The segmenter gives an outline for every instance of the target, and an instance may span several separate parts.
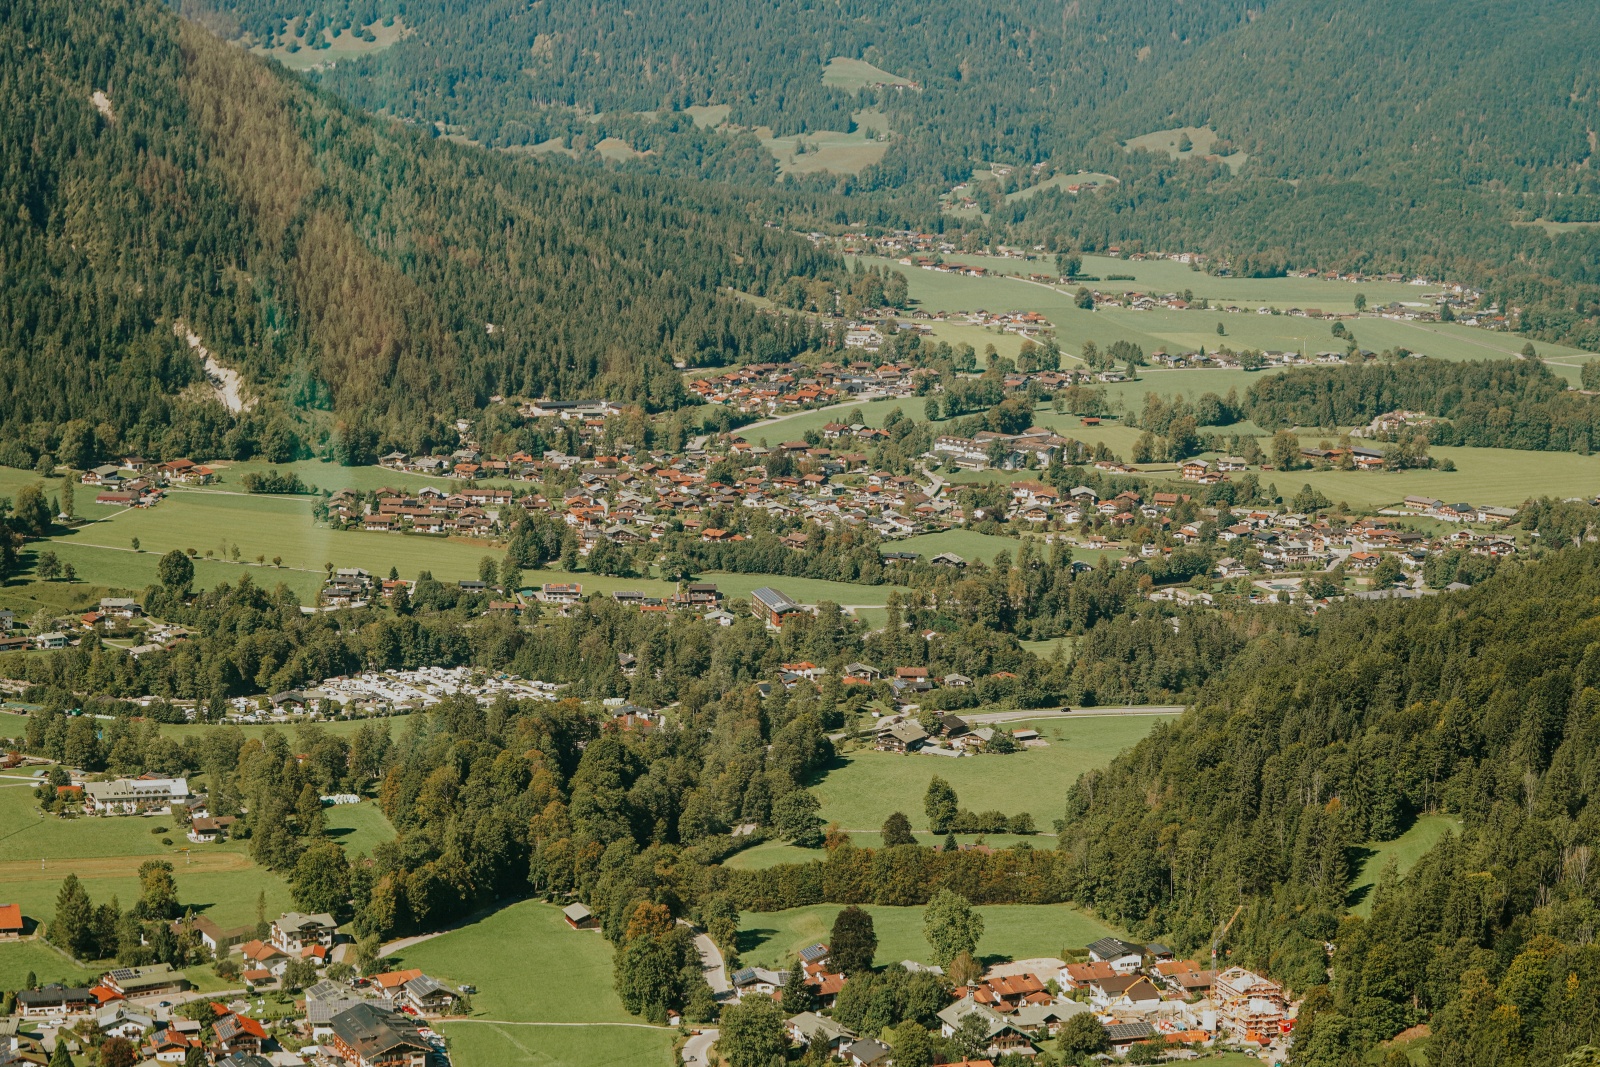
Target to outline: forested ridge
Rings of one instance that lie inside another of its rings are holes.
[[[1142,933],[1167,933],[1182,945],[1204,948],[1241,903],[1245,909],[1225,941],[1236,958],[1263,967],[1302,993],[1328,983],[1302,1011],[1293,1062],[1320,1065],[1358,1062],[1367,1049],[1414,1023],[1431,1021],[1430,1065],[1552,1063],[1600,1035],[1600,949],[1594,945],[1596,888],[1589,863],[1600,836],[1600,761],[1600,550],[1587,543],[1526,567],[1506,568],[1470,591],[1420,600],[1344,605],[1319,614],[1306,631],[1265,631],[1204,686],[1190,711],[1102,771],[1085,775],[1070,793],[1061,847],[1079,860],[1076,897]],[[1376,887],[1370,919],[1344,913],[1360,843],[1394,839],[1425,812],[1453,815],[1463,826],[1401,879],[1387,873]]]
[[[311,76],[358,105],[453,129],[490,146],[514,149],[551,141],[580,150],[617,136],[644,154],[610,166],[711,178],[776,201],[798,221],[982,231],[984,238],[1098,250],[1109,246],[1201,250],[1247,274],[1298,269],[1425,272],[1470,282],[1523,309],[1522,328],[1545,339],[1592,346],[1600,336],[1594,230],[1547,233],[1530,220],[1600,221],[1590,130],[1600,128],[1600,87],[1584,58],[1600,48],[1600,29],[1586,0],[1528,3],[1355,0],[1208,0],[1187,4],[1008,1],[979,10],[939,0],[888,9],[868,3],[667,3],[644,17],[618,0],[589,5],[376,0],[214,0],[192,5],[223,33],[283,45],[290,23],[304,38],[402,16],[409,34],[381,53],[338,61]],[[859,108],[880,108],[892,132],[885,160],[856,174],[781,175],[751,131],[849,130]],[[942,216],[935,197],[992,161],[1057,173],[1108,171],[1121,183],[1087,196],[1055,191],[998,205],[986,221]],[[1220,136],[1209,157],[1126,152],[1124,142],[1154,130],[1209,125]],[[833,56],[865,59],[915,87],[824,85],[822,74]],[[726,104],[731,127],[720,133],[697,127],[684,108]],[[1237,174],[1214,158],[1239,152],[1249,157]]]
[[[691,191],[670,182],[531,165],[422,136],[391,121],[369,118],[144,0],[117,0],[88,7],[52,0],[20,0],[0,26],[0,435],[55,449],[71,424],[101,452],[118,447],[155,454],[250,455],[285,406],[331,410],[358,454],[382,439],[417,447],[456,440],[448,421],[497,394],[607,395],[659,409],[682,401],[681,379],[671,366],[788,356],[812,343],[804,321],[763,314],[719,290],[753,290],[834,270],[835,262],[803,241],[756,224],[712,186]],[[262,401],[240,420],[208,401],[199,361],[174,331],[182,322]]]

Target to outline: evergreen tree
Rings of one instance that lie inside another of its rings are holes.
[[[68,873],[58,893],[54,919],[49,930],[49,941],[78,958],[93,958],[92,901],[75,874]]]
[[[804,966],[797,956],[788,972],[781,996],[783,1010],[785,1014],[790,1016],[803,1012],[818,1010],[819,1003],[815,992],[807,982]]]
[[[933,776],[930,781],[925,797],[924,809],[931,830],[936,833],[948,832],[959,811],[959,804],[956,792],[947,782],[938,776]]]

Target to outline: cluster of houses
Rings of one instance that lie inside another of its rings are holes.
[[[769,415],[782,410],[822,406],[853,399],[909,398],[917,394],[920,378],[935,376],[935,372],[904,363],[875,364],[859,360],[846,363],[827,361],[814,368],[799,363],[772,363],[744,365],[690,382],[688,388],[704,402],[725,405],[742,413]],[[879,351],[884,337],[878,329],[855,323],[848,327],[843,340],[847,350],[869,353]],[[905,328],[915,329],[909,321]]]
[[[194,999],[184,974],[169,964],[112,969],[87,988],[54,984],[17,993],[17,1016],[0,1029],[0,1062],[43,1063],[56,1043],[66,1043],[70,1052],[81,1053],[115,1036],[131,1041],[142,1064],[189,1064],[196,1060],[220,1067],[449,1067],[446,1044],[426,1020],[456,1011],[462,995],[417,969],[344,980],[321,978],[301,993],[292,1016],[267,1022],[253,1014],[249,1000],[211,1001],[208,1025],[175,1010],[174,1002]],[[274,989],[291,959],[304,959],[322,967],[333,938],[332,917],[289,913],[272,924],[272,941],[240,940],[249,929],[225,931],[201,917],[186,922],[218,956],[241,955],[245,963],[244,981],[251,992]]]
[[[645,453],[580,460],[549,451],[538,461],[521,453],[509,457],[511,479],[539,479],[553,466],[576,472],[576,483],[557,499],[538,490],[470,485],[458,488],[380,489],[368,496],[346,489],[328,499],[328,520],[343,527],[392,532],[491,536],[505,533],[504,512],[511,507],[559,516],[573,531],[585,556],[601,540],[624,546],[656,542],[676,525],[711,542],[739,536],[705,521],[705,513],[721,508],[758,508],[779,521],[809,520],[824,526],[870,526],[886,539],[958,525],[965,519],[957,505],[943,498],[942,484],[923,484],[916,477],[872,469],[862,448],[888,436],[881,429],[833,423],[825,427],[819,444],[797,440],[766,448],[736,436],[720,441],[713,451],[705,438],[696,438],[682,454]],[[708,469],[725,454],[742,466],[756,466],[774,454],[791,458],[800,472],[790,475],[752,475],[729,484],[712,479]],[[370,575],[352,570],[336,572],[322,598],[331,607],[363,602],[376,585]],[[469,477],[493,477],[501,462],[480,456]],[[833,479],[846,473],[853,476],[847,485]]]
[[[172,485],[203,485],[215,480],[215,473],[211,468],[184,458],[159,463],[136,456],[127,456],[117,464],[101,465],[84,472],[81,477],[82,484],[98,488],[95,503],[114,506],[145,507],[158,503],[163,497],[165,488]]]
[[[951,1002],[938,1012],[940,1032],[947,1037],[977,1029],[968,1019],[979,1019],[983,1033],[982,1054],[990,1062],[1004,1055],[1033,1055],[1075,1015],[1092,1015],[1103,1027],[1114,1054],[1124,1055],[1137,1044],[1158,1039],[1195,1048],[1228,1046],[1248,1050],[1283,1049],[1292,1031],[1295,1009],[1281,986],[1240,966],[1218,970],[1181,958],[1161,944],[1142,945],[1109,936],[1092,943],[1076,962],[1043,957],[994,966],[973,984],[954,988]],[[813,1044],[857,1067],[887,1067],[893,1062],[891,1049],[869,1036],[858,1035],[828,1014],[848,978],[830,967],[828,946],[816,943],[799,951],[800,963],[820,1009],[797,1014],[786,1020],[789,1040],[809,1049]],[[730,998],[781,997],[789,972],[752,966],[732,974]],[[907,960],[900,965],[909,970],[938,970]]]
[[[930,717],[930,721],[904,714],[881,715],[874,724],[875,748],[880,751],[899,753],[916,753],[935,756],[958,757],[983,750],[995,736],[996,728],[986,726],[974,726],[958,716],[947,713]],[[896,693],[897,703],[905,700],[901,693],[912,694],[932,688],[925,668],[901,668],[902,671],[916,672],[918,676],[908,680],[912,683]],[[1027,746],[1042,746],[1046,743],[1034,729],[1019,726],[1010,733],[1014,741]],[[944,687],[963,687],[973,683],[963,675],[947,675],[941,680]],[[926,688],[917,690],[918,683]]]

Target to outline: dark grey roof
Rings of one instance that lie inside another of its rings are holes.
[[[811,963],[826,958],[829,953],[828,945],[817,943],[800,949],[799,958],[806,963]]]
[[[1139,1040],[1153,1036],[1155,1032],[1149,1022],[1139,1021],[1114,1024],[1105,1027],[1109,1039],[1114,1042]]]
[[[1091,943],[1088,947],[1089,951],[1104,960],[1130,955],[1143,956],[1143,950],[1142,946],[1114,937],[1106,937]]]
[[[781,614],[799,610],[801,606],[783,593],[771,587],[759,587],[751,593],[752,597],[769,611]]]

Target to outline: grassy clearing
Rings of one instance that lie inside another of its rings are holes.
[[[0,989],[14,990],[24,988],[27,975],[32,972],[41,984],[59,981],[64,984],[75,985],[93,977],[93,972],[79,965],[41,940],[30,939],[13,942],[0,942]]]
[[[610,1067],[614,1065],[639,1065],[643,1067],[670,1067],[674,1063],[673,1044],[677,1032],[626,1027],[550,1027],[479,1022],[441,1024],[439,1028],[448,1041],[452,1063],[464,1067]]]
[[[1096,939],[1120,932],[1072,905],[990,905],[976,908],[985,917],[985,931],[977,953],[987,962],[1056,955],[1065,947],[1080,947]],[[740,917],[740,957],[746,965],[774,966],[787,962],[797,950],[813,942],[826,940],[841,905],[825,904],[765,913],[745,912]],[[879,942],[875,963],[881,966],[908,960],[931,963],[930,949],[922,933],[922,908],[868,906]]]
[[[372,54],[385,50],[407,35],[408,29],[400,18],[396,17],[391,26],[385,26],[379,21],[367,26],[374,38],[372,42],[365,41],[353,30],[342,31],[335,35],[324,29],[319,36],[329,43],[328,48],[308,48],[308,39],[295,28],[300,20],[289,20],[290,39],[296,47],[292,51],[288,43],[269,49],[258,46],[251,49],[255,54],[270,56],[291,70],[302,71],[331,65],[339,61]]]
[[[1061,813],[1068,787],[1085,771],[1102,766],[1152,731],[1156,717],[1131,716],[1075,719],[1055,718],[1028,723],[1050,741],[1048,747],[1032,748],[1007,756],[979,756],[954,759],[865,751],[845,755],[813,788],[822,803],[821,817],[848,830],[876,831],[893,811],[903,811],[920,832],[928,832],[922,800],[931,776],[940,775],[956,789],[963,806],[973,810],[999,810],[1009,814],[1031,812],[1037,826],[1047,830]]]
[[[822,80],[824,85],[847,90],[856,90],[875,85],[896,85],[909,86],[913,84],[911,80],[891,73],[862,60],[843,57],[832,57],[823,71]]]
[[[886,116],[875,110],[865,110],[852,114],[857,128],[850,132],[819,130],[787,137],[774,137],[765,126],[758,132],[763,145],[774,156],[782,173],[805,174],[823,172],[853,174],[881,161],[888,148],[889,129]]]
[[[728,105],[695,105],[683,109],[685,113],[689,115],[698,127],[705,128],[716,128],[726,123],[732,107]]]
[[[386,816],[374,801],[364,801],[358,804],[336,806],[326,809],[325,817],[329,836],[339,843],[349,857],[364,853],[370,856],[377,845],[395,839],[396,832]]]
[[[1399,875],[1403,877],[1431,849],[1448,833],[1461,833],[1461,821],[1453,816],[1432,815],[1420,817],[1402,836],[1390,841],[1371,843],[1362,848],[1365,859],[1348,897],[1349,911],[1364,916],[1370,915],[1372,904],[1371,893],[1390,858],[1394,857]]]
[[[180,739],[205,733],[220,728],[209,724],[161,724],[161,733]],[[26,733],[27,716],[11,712],[0,712],[0,736],[22,736]],[[295,723],[231,726],[226,728],[241,730],[247,737],[258,736],[274,729],[283,734],[293,736]],[[369,720],[350,719],[317,723],[321,728],[335,735],[351,735]],[[390,723],[390,735],[398,735],[407,716],[402,714],[375,720]],[[0,779],[0,786],[6,783]]]
[[[723,861],[723,865],[733,869],[760,870],[783,864],[809,863],[824,859],[825,853],[820,849],[806,849],[780,841],[767,841],[735,854]],[[960,845],[983,843],[995,848],[1005,848],[1024,842],[1035,848],[1046,848],[1055,846],[1053,837],[1039,835],[987,834],[960,834],[955,836]],[[879,848],[882,844],[881,833],[857,831],[850,834],[852,845],[864,848]],[[919,844],[936,845],[943,843],[943,835],[924,834],[919,837]]]
[[[527,900],[506,908],[476,923],[421,943],[390,959],[396,967],[419,967],[448,984],[471,983],[480,989],[473,1002],[477,1014],[488,1019],[522,1022],[636,1022],[625,1010],[612,985],[612,948],[597,931],[576,931],[567,926],[557,906]]]
[[[1216,132],[1208,126],[1200,127],[1185,127],[1156,131],[1130,139],[1123,146],[1129,150],[1145,150],[1158,153],[1164,152],[1175,159],[1213,158],[1228,165],[1235,174],[1249,158],[1246,153],[1239,151],[1225,157],[1212,155],[1211,149],[1219,138]],[[1189,140],[1191,147],[1181,148],[1184,138]]]
[[[1043,182],[1006,194],[1005,198],[1008,203],[1030,199],[1042,192],[1063,189],[1070,185],[1080,185],[1091,182],[1103,185],[1115,184],[1117,180],[1114,176],[1096,172],[1080,172],[1075,174],[1058,174]]]

